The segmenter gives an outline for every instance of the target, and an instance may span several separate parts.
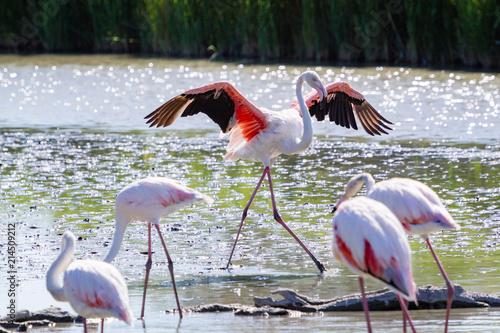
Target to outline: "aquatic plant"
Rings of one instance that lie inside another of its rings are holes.
[[[500,67],[500,8],[496,0],[451,0],[437,1],[425,0],[411,1],[393,0],[389,1],[375,0],[364,1],[290,0],[286,1],[256,0],[215,1],[201,0],[51,0],[45,1],[21,0],[0,3],[0,52],[105,52],[190,57],[209,57],[212,53],[206,48],[213,46],[221,58],[250,58],[264,60],[303,60],[345,62],[380,62],[398,64],[424,65],[428,64]]]

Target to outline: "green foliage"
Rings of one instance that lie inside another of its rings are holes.
[[[3,1],[0,6],[0,52],[102,52],[147,54],[188,57],[208,57],[217,52],[213,57],[238,58],[254,58],[264,60],[298,60],[401,63],[417,65],[426,64],[500,67],[500,7],[497,0],[420,0],[416,1],[382,0],[355,1],[350,0],[154,0],[22,0],[18,1]]]

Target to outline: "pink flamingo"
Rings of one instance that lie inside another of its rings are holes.
[[[108,263],[95,260],[73,260],[75,249],[76,238],[71,231],[66,231],[62,238],[62,249],[60,254],[50,267],[46,277],[46,287],[55,299],[59,301],[67,301],[77,313],[83,317],[84,332],[87,332],[86,318],[102,318],[101,333],[104,328],[104,318],[115,317],[131,324],[133,316],[129,303],[128,290],[124,278],[116,268]],[[61,287],[59,277],[64,272],[63,283]]]
[[[392,124],[385,119],[364,99],[363,95],[354,90],[346,83],[332,83],[325,88],[316,72],[306,71],[298,77],[296,85],[297,101],[293,103],[290,109],[279,112],[256,107],[228,82],[217,82],[187,91],[170,100],[145,117],[151,126],[164,127],[169,126],[179,115],[183,117],[194,115],[200,112],[207,114],[212,120],[220,126],[222,133],[229,133],[229,142],[224,159],[234,160],[243,159],[264,163],[264,170],[243,212],[238,232],[226,268],[228,268],[249,208],[265,176],[268,178],[274,217],[293,237],[312,259],[321,272],[326,271],[323,266],[284,222],[278,212],[273,191],[270,168],[280,154],[291,155],[304,151],[310,146],[313,137],[311,115],[322,121],[328,113],[331,120],[342,126],[357,128],[354,113],[359,118],[366,131],[371,135],[385,133],[382,127],[389,129],[383,122]],[[316,90],[307,96],[307,106],[302,95],[302,86],[304,82]]]
[[[359,282],[361,290],[363,306],[367,323],[368,332],[372,332],[369,313],[368,303],[365,296],[363,278],[370,278],[380,281],[396,293],[403,312],[403,318],[407,318],[413,331],[416,331],[406,306],[405,300],[416,302],[416,286],[413,279],[411,268],[411,250],[403,228],[394,214],[383,204],[375,200],[364,197],[358,197],[351,200],[342,202],[336,206],[336,212],[333,219],[333,238],[332,245],[333,253],[337,260],[343,263],[352,271],[359,276]]]
[[[429,234],[436,231],[453,229],[457,230],[461,228],[454,220],[441,201],[437,194],[430,188],[426,185],[418,181],[407,178],[393,178],[376,183],[370,173],[362,173],[351,178],[345,188],[345,192],[337,202],[336,206],[354,195],[366,184],[367,192],[367,196],[384,204],[394,213],[408,234],[416,234],[421,236],[427,244],[447,285],[447,307],[445,325],[445,333],[447,333],[449,317],[455,289],[451,283],[432,246],[430,241]]]
[[[196,202],[202,201],[206,203],[212,203],[213,199],[195,190],[185,186],[181,182],[163,177],[150,177],[135,181],[124,188],[120,191],[116,199],[115,208],[115,232],[112,245],[108,254],[104,260],[106,262],[110,262],[115,258],[119,251],[127,226],[133,221],[146,221],[148,224],[148,259],[146,265],[146,272],[144,284],[141,318],[144,318],[145,303],[148,280],[152,264],[151,231],[151,224],[154,224],[159,236],[167,258],[168,265],[180,318],[183,317],[176,288],[173,269],[173,263],[169,254],[159,227],[159,223],[161,218],[174,213],[186,206]]]

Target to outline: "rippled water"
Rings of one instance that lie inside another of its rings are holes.
[[[253,296],[270,296],[269,292],[283,286],[314,297],[327,298],[360,291],[355,277],[331,257],[331,204],[338,198],[347,179],[361,171],[371,172],[379,180],[397,176],[409,176],[427,183],[441,196],[462,230],[433,234],[432,240],[451,280],[472,291],[498,294],[500,283],[499,256],[500,228],[500,130],[500,79],[493,73],[378,67],[355,68],[313,67],[325,81],[347,80],[396,126],[389,136],[373,138],[361,132],[351,131],[326,123],[314,123],[315,142],[304,154],[279,158],[272,170],[278,203],[283,218],[329,271],[321,278],[309,257],[272,218],[267,186],[259,192],[250,211],[229,272],[219,268],[225,266],[244,207],[262,171],[261,164],[241,161],[234,164],[222,162],[226,141],[219,139],[218,128],[203,116],[178,119],[171,128],[159,130],[148,129],[142,118],[169,98],[189,88],[220,79],[230,80],[257,105],[280,110],[294,101],[294,77],[306,67],[287,65],[222,64],[199,61],[146,59],[100,56],[70,57],[54,56],[18,57],[0,56],[0,124],[3,134],[0,138],[0,218],[3,224],[17,222],[18,307],[36,310],[53,304],[71,310],[67,304],[54,301],[45,289],[44,274],[59,251],[61,231],[70,230],[82,237],[76,253],[79,258],[104,258],[114,230],[114,199],[118,191],[133,180],[147,176],[153,167],[157,174],[179,179],[216,199],[214,205],[194,205],[164,220],[162,225],[173,260],[182,306],[219,302],[253,304]],[[175,306],[169,275],[158,239],[154,238],[154,263],[146,307],[146,332],[157,332],[169,329],[227,331],[238,329],[276,331],[316,330],[354,332],[366,329],[362,313],[307,315],[297,318],[242,318],[229,314],[188,314],[179,327],[177,317],[159,312]],[[140,312],[147,235],[144,222],[131,225],[115,263],[127,278],[134,314]],[[500,325],[500,310],[452,310],[451,331],[484,331]],[[419,284],[445,285],[429,252],[420,238],[412,238],[414,280]],[[441,331],[444,311],[413,311],[415,322],[422,331]],[[400,312],[373,313],[374,330],[401,331]],[[132,330],[116,320],[105,324],[114,330],[145,331],[138,320]],[[81,332],[80,325],[54,328],[53,331]],[[0,306],[4,307],[5,284],[0,283]],[[0,244],[6,244],[7,231],[2,227]],[[378,289],[382,285],[369,282],[368,289]],[[2,256],[7,256],[5,247],[0,246]],[[4,281],[4,268],[0,280]]]

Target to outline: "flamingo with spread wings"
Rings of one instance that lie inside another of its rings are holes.
[[[149,126],[164,127],[171,125],[176,118],[195,115],[201,112],[207,115],[220,126],[222,132],[229,134],[229,141],[224,159],[234,160],[243,159],[264,163],[264,170],[243,212],[241,221],[228,263],[228,268],[249,208],[266,175],[269,183],[274,218],[290,233],[312,259],[321,272],[326,271],[323,266],[285,223],[279,214],[275,201],[272,184],[270,168],[280,154],[291,155],[304,151],[310,146],[313,136],[311,115],[322,121],[328,113],[331,120],[342,126],[357,128],[354,113],[358,118],[369,135],[387,133],[384,129],[391,129],[385,124],[392,124],[378,113],[363,97],[346,83],[330,84],[326,90],[316,72],[306,71],[298,77],[296,85],[297,101],[292,104],[290,108],[279,112],[256,107],[228,82],[217,82],[187,91],[173,98],[145,117]],[[307,105],[302,94],[302,86],[304,82],[316,90],[307,96]]]

